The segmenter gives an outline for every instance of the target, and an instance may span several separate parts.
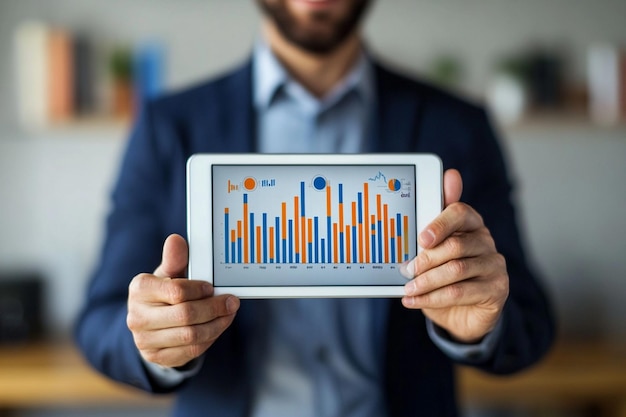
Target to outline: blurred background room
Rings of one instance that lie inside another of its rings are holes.
[[[626,416],[626,90],[626,0],[436,0],[377,0],[364,27],[371,49],[394,67],[429,80],[488,106],[502,138],[515,182],[519,219],[532,263],[537,268],[552,299],[559,326],[558,342],[543,363],[514,377],[496,378],[459,368],[459,385],[463,408],[470,417],[521,416]],[[257,8],[252,0],[0,0],[0,416],[167,416],[168,399],[154,399],[103,380],[87,368],[71,345],[71,328],[99,250],[109,195],[137,102],[164,91],[178,89],[217,74],[246,59],[259,29]]]

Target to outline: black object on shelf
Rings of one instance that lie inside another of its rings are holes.
[[[43,288],[43,278],[37,273],[11,273],[1,272],[0,277],[0,343],[5,344],[33,341],[39,339],[43,336],[42,310]]]

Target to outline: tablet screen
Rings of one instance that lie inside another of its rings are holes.
[[[414,257],[417,253],[416,236],[416,165],[212,165],[213,245],[213,279],[216,286],[240,287],[277,286],[305,286],[402,285],[407,282],[398,272],[398,264]]]

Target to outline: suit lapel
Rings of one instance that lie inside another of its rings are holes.
[[[416,151],[417,143],[417,131],[419,111],[419,101],[418,96],[408,83],[404,82],[400,77],[391,73],[376,63],[375,67],[377,103],[374,110],[375,114],[373,131],[375,136],[372,140],[373,145],[372,152],[407,152]]]
[[[222,138],[223,152],[233,153],[256,152],[256,118],[252,102],[252,63],[250,62],[224,80],[223,88],[220,92],[220,117],[218,121],[218,136]]]

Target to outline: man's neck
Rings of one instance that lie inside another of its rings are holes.
[[[343,78],[348,73],[359,57],[361,46],[361,39],[356,31],[334,50],[325,54],[314,54],[300,48],[284,39],[275,26],[267,20],[264,24],[264,34],[273,52],[285,67],[291,76],[317,97],[323,97],[331,91]]]

